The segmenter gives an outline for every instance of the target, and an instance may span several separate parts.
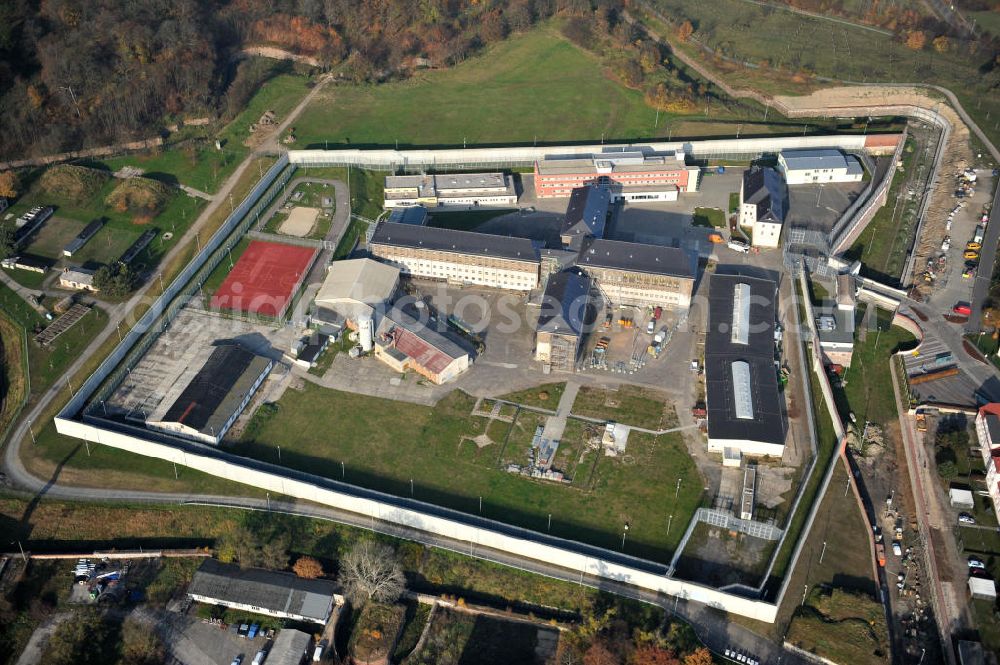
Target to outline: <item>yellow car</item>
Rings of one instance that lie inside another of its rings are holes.
[[[981,249],[982,245],[977,242],[969,242],[966,246],[966,250],[973,251],[977,251]]]
[[[979,257],[979,253],[973,250],[967,250],[963,255],[965,259],[970,260],[977,260]]]

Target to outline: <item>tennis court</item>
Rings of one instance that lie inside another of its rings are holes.
[[[254,240],[249,245],[211,299],[211,308],[278,318],[282,316],[312,264],[318,249]]]

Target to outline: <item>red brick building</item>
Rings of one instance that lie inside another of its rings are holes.
[[[638,151],[628,152],[600,153],[592,155],[566,158],[549,158],[535,162],[534,175],[536,194],[538,198],[569,197],[574,188],[592,184],[604,184],[612,186],[613,198],[629,201],[663,201],[676,200],[678,193],[697,191],[699,167],[684,165],[684,154],[648,155]]]

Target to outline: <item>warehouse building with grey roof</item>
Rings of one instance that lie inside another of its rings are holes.
[[[324,625],[328,620],[335,604],[343,604],[343,598],[336,593],[337,588],[334,582],[327,580],[302,578],[290,573],[251,568],[246,569],[234,564],[226,564],[214,559],[206,559],[195,573],[187,591],[189,597],[198,602],[229,607],[249,612],[287,619]]]
[[[709,315],[705,349],[705,383],[708,424],[708,450],[713,452],[739,451],[741,455],[782,457],[787,430],[783,397],[778,388],[775,346],[777,284],[771,280],[739,275],[713,274],[709,283]]]
[[[536,326],[535,359],[553,369],[571,372],[574,368],[586,327],[593,320],[590,305],[591,280],[581,269],[574,267],[550,276],[546,285]]]
[[[273,360],[252,353],[233,343],[224,343],[214,347],[205,361],[185,383],[184,376],[176,384],[183,387],[175,397],[167,396],[145,422],[152,429],[194,440],[217,445],[246,406],[273,366]]]

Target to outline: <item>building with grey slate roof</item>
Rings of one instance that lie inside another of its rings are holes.
[[[218,444],[246,406],[273,366],[271,359],[256,355],[234,344],[222,344],[213,348],[208,358],[174,399],[164,399],[146,421],[147,426],[156,430],[211,444]]]
[[[289,573],[259,569],[244,569],[237,565],[223,563],[214,559],[206,559],[195,573],[186,594],[195,601],[208,604],[219,605],[270,616],[323,625],[328,621],[335,603],[339,604],[344,601],[336,592],[336,584],[330,580],[305,579]]]
[[[739,450],[743,455],[780,457],[783,453],[787,429],[783,398],[778,388],[775,360],[775,333],[777,286],[773,281],[739,275],[713,274],[709,283],[709,315],[705,349],[705,376],[709,451],[722,453],[728,448]]]
[[[780,174],[773,169],[754,166],[745,171],[741,182],[739,220],[740,226],[752,230],[752,245],[764,247],[777,247],[788,210],[788,195],[787,188]]]
[[[658,306],[685,311],[689,306],[696,276],[697,256],[680,248],[598,239],[585,244],[575,264],[589,275],[606,301],[615,306]]]
[[[546,285],[536,326],[536,338],[535,359],[554,369],[569,371],[574,369],[586,325],[592,317],[590,313],[590,296],[591,280],[580,268],[571,268],[550,276]]]
[[[518,291],[529,291],[537,287],[539,278],[539,256],[534,244],[528,239],[445,229],[382,222],[374,232],[368,247],[372,256],[397,267],[406,275],[439,280],[462,285],[476,285]]]
[[[583,245],[584,241],[590,238],[603,238],[611,208],[611,191],[608,187],[597,185],[575,188],[571,194],[565,217],[562,223],[560,234],[561,241],[564,247],[578,251]]]
[[[312,639],[310,635],[298,630],[286,628],[279,632],[267,654],[266,661],[267,665],[300,665],[304,660],[309,661],[309,650],[312,645]]]
[[[791,149],[781,151],[778,158],[778,166],[788,185],[849,182],[860,182],[863,178],[864,170],[858,159],[851,155],[846,155],[837,148],[819,148],[817,149]]]

